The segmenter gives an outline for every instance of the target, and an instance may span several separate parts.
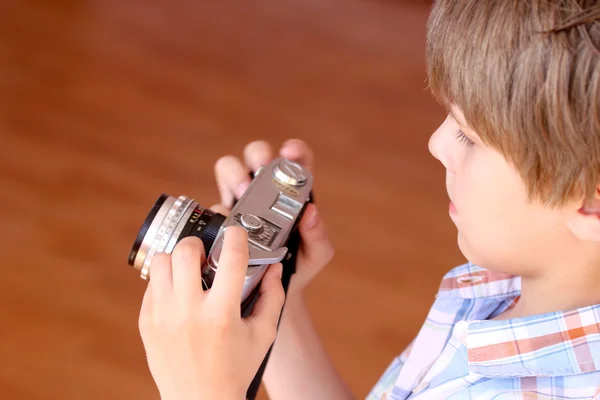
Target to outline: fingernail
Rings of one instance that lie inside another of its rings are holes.
[[[305,225],[308,229],[310,229],[314,228],[317,224],[319,220],[318,212],[316,206],[315,206],[313,210],[314,210],[312,214],[307,219]]]
[[[236,196],[238,199],[242,197],[242,196],[248,188],[250,184],[250,183],[245,181],[238,186],[236,190]]]
[[[280,262],[277,266],[277,271],[280,277],[281,279],[282,277],[282,275],[283,267],[281,263]]]

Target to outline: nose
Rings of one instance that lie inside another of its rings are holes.
[[[440,147],[441,145],[441,140],[440,135],[441,135],[440,131],[441,127],[439,127],[430,137],[428,143],[428,149],[432,156],[440,161],[441,161],[441,155],[440,157],[441,151]]]
[[[453,147],[456,143],[451,133],[453,129],[450,118],[446,118],[446,119],[431,136],[428,143],[428,148],[433,157],[434,157],[440,161],[449,172],[454,172],[455,163],[453,160],[453,153],[456,149]]]

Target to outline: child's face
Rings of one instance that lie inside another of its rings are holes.
[[[520,275],[535,274],[564,255],[569,247],[574,245],[574,239],[569,230],[568,222],[577,208],[571,206],[555,209],[528,200],[525,186],[517,172],[500,153],[482,143],[477,134],[467,127],[462,112],[456,107],[452,107],[451,113],[430,138],[429,151],[445,166],[447,192],[452,202],[450,206],[450,217],[458,229],[458,244],[463,254],[469,261],[489,269]]]

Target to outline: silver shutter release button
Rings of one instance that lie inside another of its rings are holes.
[[[277,179],[282,182],[289,185],[296,186],[300,186],[304,185],[307,179],[302,166],[294,162],[284,159],[275,166],[274,170],[274,174]]]
[[[259,218],[253,215],[249,214],[245,214],[241,216],[240,221],[244,228],[245,228],[249,231],[254,232],[261,230],[262,226],[262,224]]]

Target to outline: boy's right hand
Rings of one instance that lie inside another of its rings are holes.
[[[215,175],[221,198],[221,203],[209,208],[224,215],[228,215],[233,207],[234,199],[239,199],[248,187],[251,181],[249,173],[255,173],[261,165],[266,165],[273,159],[271,146],[263,141],[253,141],[246,146],[243,153],[243,161],[238,157],[231,155],[220,158],[215,165]],[[300,222],[299,229],[301,237],[300,249],[297,257],[296,272],[291,280],[287,296],[300,294],[308,284],[332,259],[334,252],[322,219],[318,216],[315,204],[309,204]],[[311,170],[313,163],[313,151],[301,140],[293,139],[285,142],[279,152],[280,155],[301,164]]]

